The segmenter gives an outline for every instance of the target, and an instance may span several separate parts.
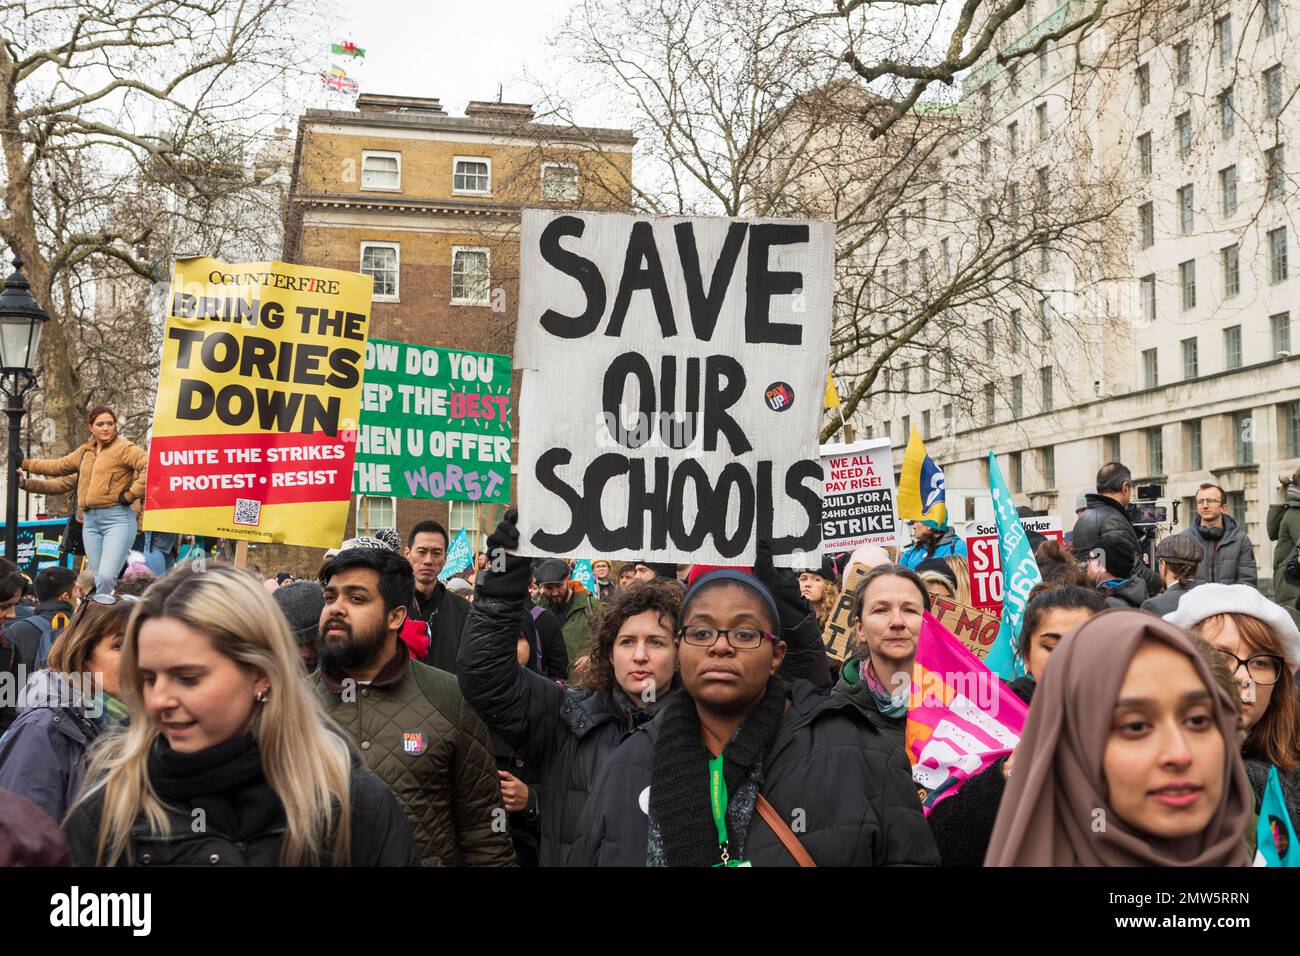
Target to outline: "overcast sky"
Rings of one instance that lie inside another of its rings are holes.
[[[361,91],[441,98],[444,108],[453,115],[461,115],[470,99],[496,100],[499,84],[504,84],[504,99],[509,102],[534,102],[537,91],[523,78],[527,67],[544,76],[547,63],[545,40],[572,6],[573,0],[494,0],[490,3],[443,0],[336,0],[342,16],[337,32],[366,50],[364,62],[333,59],[359,80]]]

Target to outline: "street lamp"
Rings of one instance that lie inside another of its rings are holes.
[[[17,473],[22,460],[20,445],[21,420],[24,414],[23,396],[37,384],[32,367],[37,358],[42,327],[48,316],[31,294],[29,280],[20,272],[24,262],[16,251],[13,260],[14,271],[6,280],[0,298],[0,391],[9,399],[4,410],[8,418],[8,471],[6,479],[5,557],[17,563],[18,484]]]

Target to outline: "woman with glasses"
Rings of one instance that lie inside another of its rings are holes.
[[[253,577],[234,568],[210,567],[201,573],[183,567],[156,583],[133,608],[121,650],[119,687],[131,716],[128,728],[96,746],[81,794],[64,824],[77,865],[419,865],[410,824],[392,792],[367,770],[340,731],[325,716],[308,684],[301,678],[298,652],[282,613]]]
[[[736,569],[719,569],[698,577],[684,596],[677,624],[678,661],[683,692],[670,697],[657,719],[641,726],[606,762],[588,802],[569,861],[571,865],[664,866],[823,866],[938,865],[938,854],[922,813],[904,753],[841,695],[822,695],[810,682],[784,679],[778,672],[786,653],[776,600],[760,580]]]
[[[1297,702],[1296,668],[1300,665],[1300,631],[1286,611],[1247,585],[1203,584],[1183,596],[1176,611],[1166,615],[1164,620],[1199,633],[1217,649],[1240,685],[1246,738],[1241,749],[1258,810],[1271,765],[1277,768],[1291,818],[1300,822],[1300,706]]]
[[[69,624],[52,645],[45,667],[32,674],[23,691],[17,719],[0,741],[0,787],[26,797],[57,821],[61,821],[76,795],[84,775],[87,748],[107,729],[127,721],[127,710],[119,697],[119,660],[132,602],[97,593],[78,608]]]

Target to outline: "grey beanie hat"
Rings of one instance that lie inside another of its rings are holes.
[[[325,604],[322,587],[313,581],[299,581],[279,588],[271,594],[287,620],[296,642],[301,645],[313,642],[317,637],[320,620]]]

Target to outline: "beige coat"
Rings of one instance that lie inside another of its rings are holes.
[[[76,486],[77,494],[76,511],[78,519],[83,520],[85,510],[125,504],[133,505],[144,497],[148,453],[119,435],[108,445],[97,451],[96,442],[92,439],[62,458],[45,460],[24,460],[19,467],[36,474],[52,476],[51,480],[29,478],[20,480],[20,487],[25,490],[47,494],[67,494]]]

